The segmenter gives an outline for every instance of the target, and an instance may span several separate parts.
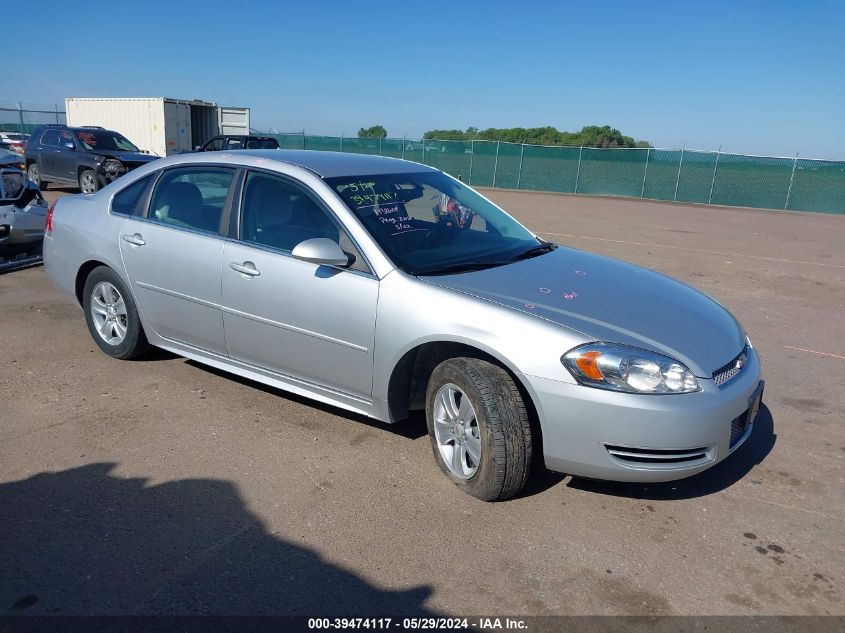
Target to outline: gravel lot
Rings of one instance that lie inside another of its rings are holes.
[[[845,614],[845,389],[845,216],[773,212],[496,190],[488,194],[550,240],[631,261],[672,275],[713,295],[739,317],[762,355],[767,382],[765,404],[751,440],[730,459],[697,478],[661,485],[619,485],[546,474],[519,499],[491,506],[460,493],[436,468],[421,417],[393,427],[375,423],[161,353],[136,362],[114,361],[98,351],[87,332],[80,309],[59,296],[40,267],[0,276],[4,370],[0,377],[3,399],[0,433],[0,613],[228,613],[545,615],[550,614]]]

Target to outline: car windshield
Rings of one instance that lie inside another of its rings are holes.
[[[506,264],[536,251],[544,244],[521,225],[493,204],[462,183],[440,172],[427,172],[412,174],[394,174],[359,177],[331,178],[326,181],[361,221],[395,265],[411,275],[432,275],[466,271]]]
[[[111,131],[103,130],[88,129],[76,131],[76,136],[80,144],[87,150],[101,151],[105,150],[114,151],[129,151],[136,152],[140,151],[133,143],[118,133]]]

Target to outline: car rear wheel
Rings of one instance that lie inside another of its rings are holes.
[[[470,358],[452,358],[436,366],[428,385],[426,401],[426,416],[434,457],[442,471],[463,491],[482,500],[491,501],[506,499],[518,494],[524,487],[531,469],[532,437],[528,414],[520,392],[510,375],[502,368],[486,361]]]
[[[96,172],[92,170],[83,170],[79,176],[79,188],[83,194],[89,194],[94,193],[99,190],[100,184]]]
[[[122,280],[108,267],[102,266],[93,270],[86,280],[83,293],[83,309],[90,334],[100,349],[107,354],[118,359],[131,359],[143,354],[149,347],[132,297]]]
[[[33,162],[28,166],[27,171],[27,176],[29,180],[33,182],[38,186],[41,191],[46,190],[49,183],[42,180],[38,164]]]

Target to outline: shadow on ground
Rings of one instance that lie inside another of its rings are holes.
[[[427,585],[400,591],[381,590],[354,573],[323,560],[317,553],[268,533],[261,521],[245,507],[234,484],[223,480],[192,479],[149,485],[145,479],[118,478],[110,474],[116,464],[98,463],[55,473],[42,473],[25,480],[0,484],[0,614],[260,614],[340,616],[368,615],[435,616],[422,606],[433,590]]]
[[[654,500],[669,500],[688,499],[713,494],[729,487],[745,477],[756,465],[762,462],[774,447],[777,437],[774,433],[774,426],[771,411],[763,404],[755,420],[753,432],[742,446],[726,459],[703,473],[684,479],[670,482],[646,484],[611,482],[574,478],[568,483],[569,487],[607,495]]]

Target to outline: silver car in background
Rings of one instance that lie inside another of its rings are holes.
[[[470,494],[485,500],[505,499],[521,492],[534,465],[579,476],[626,481],[666,481],[699,473],[729,456],[750,435],[763,390],[759,357],[736,318],[711,298],[663,275],[619,261],[543,241],[479,193],[439,171],[419,164],[381,157],[310,151],[248,151],[173,156],[139,168],[92,195],[63,197],[50,210],[44,248],[45,265],[52,281],[82,306],[91,335],[101,349],[115,358],[133,358],[152,345],[229,372],[387,422],[403,420],[413,410],[425,410],[435,462],[453,482]]]

